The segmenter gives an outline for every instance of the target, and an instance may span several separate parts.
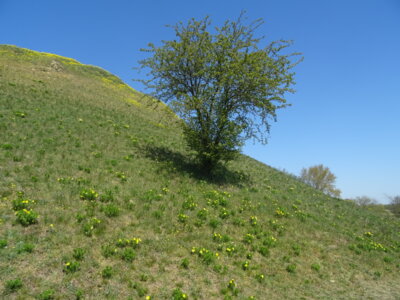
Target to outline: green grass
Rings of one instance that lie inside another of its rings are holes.
[[[213,178],[204,178],[193,161],[193,154],[186,149],[178,120],[165,105],[149,99],[125,85],[121,80],[100,68],[83,65],[71,59],[9,46],[0,47],[0,297],[63,299],[145,299],[148,295],[155,299],[201,299],[325,299],[395,299],[400,297],[400,222],[383,209],[359,207],[351,202],[329,197],[299,182],[296,178],[242,155],[219,171]]]

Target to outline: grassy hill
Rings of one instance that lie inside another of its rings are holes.
[[[400,299],[400,222],[384,210],[357,207],[354,203],[329,197],[300,182],[295,178],[243,155],[229,164],[215,178],[204,178],[198,173],[190,152],[186,150],[177,118],[164,104],[144,97],[104,70],[56,55],[36,52],[11,46],[0,46],[0,298],[7,299]]]

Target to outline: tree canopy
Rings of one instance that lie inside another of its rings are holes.
[[[328,167],[324,167],[321,163],[320,165],[313,166],[308,168],[303,168],[300,175],[300,179],[306,183],[319,190],[327,194],[332,196],[339,197],[341,193],[341,191],[335,187],[336,176],[332,173]]]
[[[276,110],[288,106],[285,96],[287,92],[293,93],[294,73],[290,70],[302,59],[291,59],[299,53],[286,54],[286,48],[291,45],[291,41],[280,40],[272,42],[262,49],[259,45],[262,38],[254,36],[254,32],[264,22],[260,19],[245,26],[242,14],[237,21],[226,21],[222,27],[216,27],[211,33],[210,28],[211,20],[207,17],[199,21],[192,19],[186,24],[181,22],[172,27],[176,36],[175,40],[163,41],[161,46],[149,45],[149,49],[141,49],[152,56],[140,61],[141,67],[149,70],[147,80],[139,80],[152,90],[151,95],[165,102],[169,102],[171,107],[183,121],[185,137],[189,147],[197,152],[197,156],[204,169],[210,171],[221,161],[231,160],[240,149],[246,139],[253,138],[265,144],[270,128],[270,120],[276,120]]]

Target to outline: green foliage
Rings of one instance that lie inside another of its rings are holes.
[[[23,284],[22,280],[18,278],[15,279],[6,281],[5,284],[5,288],[7,293],[11,293],[16,291],[21,288],[22,288]]]
[[[186,293],[183,292],[178,288],[174,290],[172,294],[172,299],[175,300],[184,300],[189,299]]]
[[[103,202],[113,202],[115,198],[114,199],[114,194],[112,190],[107,190],[106,192],[100,195],[100,201]]]
[[[112,204],[108,204],[102,207],[102,210],[107,217],[111,217],[110,218],[119,216],[120,212],[120,210],[118,206],[114,204],[110,203]]]
[[[26,252],[28,253],[32,253],[35,247],[34,244],[28,243],[22,243],[18,245],[16,251],[17,249],[17,253],[22,253]]]
[[[21,209],[23,210],[19,210],[14,214],[16,214],[17,222],[24,226],[27,226],[38,223],[38,214],[32,210],[26,209]]]
[[[5,239],[0,239],[0,249],[6,248],[8,244],[8,241]]]
[[[108,266],[106,267],[102,270],[102,274],[101,272],[103,278],[106,279],[110,279],[113,275],[114,272],[112,267]]]
[[[296,264],[289,264],[288,266],[287,264],[286,271],[290,273],[295,273],[297,268]]]
[[[148,289],[140,284],[141,283],[136,282],[133,284],[133,288],[136,290],[139,297],[143,297],[147,294],[148,290]]]
[[[328,167],[324,167],[322,164],[320,165],[313,166],[306,169],[304,168],[301,170],[300,179],[314,188],[334,197],[340,197],[341,191],[335,187],[336,176],[330,171]]]
[[[23,197],[23,193],[20,193],[17,199],[13,200],[12,204],[13,208],[13,210],[17,211],[25,209],[29,209],[35,202],[35,201],[25,197]]]
[[[227,21],[213,32],[210,30],[211,20],[207,17],[199,21],[192,19],[186,24],[180,23],[171,27],[175,30],[176,39],[164,42],[159,48],[152,44],[144,51],[153,54],[148,58],[140,61],[141,67],[149,69],[149,80],[139,80],[154,91],[153,95],[160,100],[171,101],[171,106],[184,122],[183,129],[188,146],[197,152],[197,156],[204,171],[211,172],[219,162],[232,160],[246,139],[253,138],[265,143],[270,128],[269,119],[276,120],[276,110],[287,106],[284,96],[288,92],[293,92],[294,74],[291,70],[298,62],[292,62],[291,57],[298,54],[283,54],[291,42],[282,40],[273,42],[263,49],[258,46],[262,39],[254,36],[256,29],[263,24],[263,20],[257,20],[249,25],[243,24],[243,13],[237,21]]]
[[[93,201],[96,200],[99,195],[98,194],[95,190],[91,188],[88,189],[84,188],[86,189],[82,189],[80,193],[80,199],[85,200]]]
[[[85,236],[91,237],[96,230],[96,229],[100,228],[102,221],[95,217],[93,217],[86,220],[85,221],[82,225],[82,230]]]
[[[318,270],[319,272],[321,268],[320,264],[316,263],[315,263],[311,265],[311,269],[318,272]]]
[[[77,272],[80,268],[80,263],[76,261],[68,261],[64,263],[63,270],[66,273],[72,273]]]
[[[86,251],[84,249],[80,248],[75,248],[73,251],[73,255],[72,253],[73,258],[80,261],[83,260],[86,253]]]
[[[394,197],[389,197],[391,201],[389,205],[386,205],[386,206],[395,216],[400,217],[400,196],[392,196]]]
[[[39,294],[38,297],[39,300],[51,300],[55,299],[55,291],[53,289],[49,289],[47,290],[46,290]]]
[[[189,262],[188,258],[184,258],[181,262],[180,266],[185,269],[189,269]]]
[[[360,206],[365,206],[376,205],[377,203],[378,202],[374,199],[370,197],[366,196],[361,196],[353,199],[354,202]]]
[[[121,256],[121,258],[126,261],[128,262],[132,262],[135,258],[136,256],[136,252],[131,248],[126,248],[122,251]]]

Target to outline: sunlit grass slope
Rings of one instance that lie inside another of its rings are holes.
[[[0,298],[13,299],[400,299],[400,223],[384,211],[360,208],[350,202],[328,197],[299,182],[296,178],[244,156],[229,164],[213,178],[202,178],[185,146],[178,120],[165,105],[146,98],[126,85],[121,80],[100,68],[84,65],[72,59],[10,46],[0,46]]]

